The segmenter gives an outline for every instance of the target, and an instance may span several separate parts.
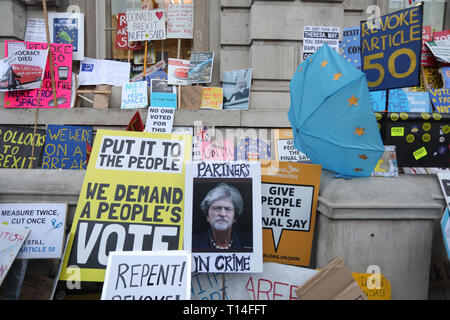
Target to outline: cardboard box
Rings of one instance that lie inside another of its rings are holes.
[[[296,290],[299,300],[368,300],[367,296],[363,292],[352,276],[351,272],[345,264],[342,258],[338,257],[333,260],[316,275],[311,278]]]

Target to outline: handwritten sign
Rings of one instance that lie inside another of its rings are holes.
[[[70,108],[71,104],[72,72],[72,44],[51,44],[51,50],[55,64],[54,69],[55,82],[58,108]],[[18,108],[55,108],[54,102],[51,81],[49,61],[47,59],[42,87],[41,95],[38,100],[40,89],[27,90],[15,92],[9,92],[5,94],[5,107]],[[5,54],[8,55],[11,50],[14,51],[13,47],[24,46],[30,50],[46,50],[48,47],[47,43],[9,41],[5,41]]]
[[[191,256],[189,252],[183,251],[159,251],[157,252],[112,252],[109,256],[101,300],[190,300],[191,272]]]
[[[87,165],[86,152],[87,143],[92,144],[92,127],[81,126],[48,125],[47,128],[46,138],[42,163],[42,169],[62,169],[85,170]]]
[[[168,8],[167,21],[167,38],[193,39],[194,8],[193,4],[169,4]]]
[[[130,11],[126,13],[126,17],[128,25],[128,41],[140,41],[159,40],[166,39],[166,30],[165,26],[166,20],[164,10],[145,10],[141,11]]]
[[[438,113],[450,113],[450,89],[429,89],[429,95],[435,109]]]
[[[147,107],[148,102],[147,81],[140,81],[136,82],[126,83],[122,88],[122,99],[121,108],[124,109],[139,108],[143,108]]]
[[[128,39],[128,29],[127,25],[126,14],[124,13],[119,13],[118,18],[116,36],[115,48],[121,50],[138,50],[142,48],[141,44],[138,42],[130,42]]]
[[[213,141],[215,142],[205,141],[201,142],[201,153],[203,161],[233,161],[235,157],[234,156],[234,140],[223,140],[221,141]]]
[[[175,109],[171,108],[163,107],[150,107],[148,110],[147,122],[146,123],[145,132],[160,133],[172,133],[173,123],[174,119]]]
[[[25,241],[30,231],[30,229],[14,227],[7,226],[0,223],[0,287],[5,278],[21,247]]]
[[[69,237],[68,247],[63,261],[60,279],[69,279],[73,273],[79,271],[81,281],[91,281],[100,282],[104,281],[109,252],[123,251],[181,250],[184,224],[183,212],[185,197],[185,173],[184,163],[191,158],[191,137],[186,135],[155,134],[140,132],[105,130],[98,130],[95,139]]]
[[[184,248],[191,251],[193,259],[192,272],[198,272],[245,273],[262,271],[261,214],[261,168],[258,162],[251,163],[245,162],[194,162],[186,164],[185,215],[185,231]],[[218,212],[226,212],[226,218],[219,217],[223,214]],[[229,237],[224,236],[229,233]]]
[[[63,203],[21,203],[19,204],[0,204],[0,224],[4,224],[17,227],[25,227],[30,229],[31,231],[26,241],[20,250],[18,255],[18,259],[60,259],[63,252],[63,242],[65,231],[67,208],[67,204]]]
[[[223,105],[223,89],[219,87],[203,87],[202,90],[201,96],[200,109],[204,109],[221,110]]]
[[[45,43],[47,42],[46,33],[45,20],[43,19],[28,18],[27,20],[27,24],[25,36],[24,40],[30,42],[38,42]]]
[[[0,126],[0,168],[10,168],[19,169],[34,168],[38,167],[41,157],[46,138],[46,130],[38,129],[35,136],[33,129],[17,127]],[[34,155],[32,156],[33,144],[34,146]]]
[[[420,55],[422,44],[422,27],[423,5],[420,5],[383,16],[379,19],[363,21],[361,23],[361,48],[362,70],[366,75],[369,89],[372,91],[395,88],[415,86],[419,84],[420,68]]]

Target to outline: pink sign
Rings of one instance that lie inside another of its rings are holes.
[[[137,50],[142,49],[141,43],[137,42],[130,43],[128,40],[127,22],[125,13],[119,13],[118,16],[118,22],[117,26],[116,39],[115,48],[117,49],[126,50],[130,49],[131,50]]]
[[[69,44],[51,44],[51,50],[53,55],[55,83],[57,98],[58,108],[70,108],[71,104],[72,70],[72,65],[73,45]],[[5,101],[4,106],[10,108],[36,108],[38,103],[39,88],[31,90],[14,91],[5,93]],[[49,63],[48,59],[46,66],[42,85],[41,96],[39,100],[39,108],[54,108],[53,94],[52,89]],[[8,50],[14,50],[20,47],[32,50],[44,50],[48,47],[47,43],[12,41],[5,40],[5,56],[8,56]]]
[[[201,153],[203,161],[234,161],[234,144],[233,140],[224,140],[219,142],[216,141],[211,143],[210,141],[203,141],[201,145]]]

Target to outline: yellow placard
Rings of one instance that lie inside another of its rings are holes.
[[[223,89],[219,87],[204,87],[203,89],[202,87],[201,100],[200,109],[206,109],[221,110],[223,105]]]
[[[81,191],[69,237],[67,249],[63,261],[60,280],[88,281],[103,282],[109,253],[115,251],[181,250],[183,241],[184,209],[185,162],[191,159],[192,137],[185,135],[177,135],[105,130],[98,130]]]
[[[389,281],[381,274],[359,273],[352,273],[352,276],[357,283],[363,291],[367,296],[369,300],[391,300],[391,286]]]

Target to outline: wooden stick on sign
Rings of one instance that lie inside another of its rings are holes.
[[[53,100],[55,108],[58,108],[58,104],[56,92],[55,78],[54,74],[53,55],[51,49],[51,42],[49,28],[48,14],[46,0],[42,0],[44,14],[46,33],[48,48],[48,54],[50,70],[51,80],[51,84],[53,96]]]
[[[182,86],[178,85],[177,104],[177,109],[180,109],[181,107],[181,87]],[[177,48],[177,59],[180,59],[181,55],[181,38],[178,39]]]
[[[143,81],[145,81],[146,73],[147,61],[148,45],[148,41],[145,41],[145,45],[144,62],[143,79]]]

